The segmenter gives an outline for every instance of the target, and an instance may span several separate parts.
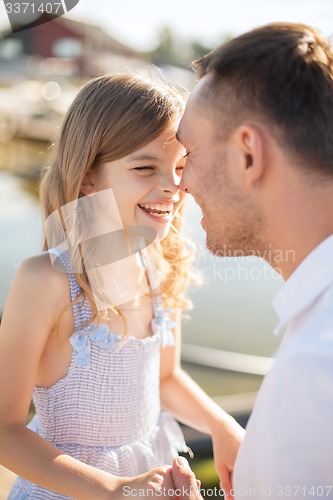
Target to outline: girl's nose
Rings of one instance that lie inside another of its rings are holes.
[[[180,180],[178,176],[171,176],[169,177],[164,177],[163,181],[161,183],[161,190],[164,192],[171,193],[173,194],[178,192],[180,188],[179,187]]]
[[[174,185],[173,187],[165,188],[164,187],[163,192],[170,193],[177,193],[179,190],[179,186]]]
[[[178,187],[179,187],[180,190],[185,193],[189,193],[190,192],[185,182],[185,180],[184,171],[183,174]]]

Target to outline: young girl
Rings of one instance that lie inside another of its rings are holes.
[[[186,153],[174,137],[183,109],[183,101],[179,93],[165,84],[131,75],[100,77],[90,82],[81,90],[67,113],[51,164],[42,181],[41,201],[48,224],[44,253],[24,261],[18,269],[4,312],[0,337],[0,463],[19,475],[8,499],[50,499],[65,498],[88,499],[134,497],[133,491],[141,487],[153,489],[159,485],[172,486],[169,464],[186,447],[179,427],[170,413],[180,421],[212,436],[217,471],[225,489],[229,489],[233,465],[243,432],[233,419],[212,402],[180,368],[180,311],[188,306],[183,293],[190,279],[189,265],[179,231],[181,221],[183,196],[178,187]],[[132,240],[143,242],[141,238],[129,237],[133,233],[153,234],[145,247],[156,248],[153,260],[165,262],[162,279],[152,263],[142,262],[137,249],[125,252]],[[105,300],[121,287],[118,269],[122,262],[121,275],[125,284],[131,281],[131,294],[105,305]],[[102,221],[103,205],[108,215],[111,207],[117,213],[105,230]],[[37,414],[28,426],[24,427],[32,395]],[[119,279],[110,292],[106,283],[114,279],[109,264]],[[104,280],[100,290],[91,282],[96,275]],[[79,217],[87,200],[87,216]],[[106,270],[106,276],[99,272],[98,266]],[[148,291],[142,292],[144,283],[148,283]],[[154,278],[159,287],[152,286]],[[95,205],[99,208],[91,215]]]

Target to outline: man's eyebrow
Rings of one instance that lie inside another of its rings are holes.
[[[161,159],[155,156],[144,153],[140,153],[142,154],[134,154],[129,156],[129,159],[132,161],[158,161]]]

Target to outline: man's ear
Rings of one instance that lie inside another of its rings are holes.
[[[96,190],[94,182],[94,176],[93,176],[91,171],[89,171],[84,177],[81,184],[80,191],[83,195],[89,195],[93,194],[97,191]]]
[[[242,159],[242,166],[245,182],[247,188],[252,188],[255,183],[264,175],[264,165],[265,165],[263,153],[263,137],[261,131],[256,126],[248,124],[244,124],[237,129],[236,136],[237,145],[240,151]]]

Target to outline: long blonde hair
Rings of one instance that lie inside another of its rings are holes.
[[[122,158],[141,148],[156,138],[170,126],[172,121],[180,117],[184,108],[184,99],[177,90],[163,82],[135,75],[116,75],[99,77],[87,83],[78,94],[67,113],[58,139],[53,148],[53,154],[49,165],[45,170],[40,189],[40,195],[44,219],[65,205],[81,197],[80,188],[84,177],[90,169],[95,168],[102,164]],[[174,219],[168,235],[161,243],[162,254],[168,265],[168,270],[165,278],[160,287],[160,293],[166,306],[188,309],[191,303],[184,296],[185,289],[191,280],[191,255],[180,234],[183,211],[182,206]],[[99,313],[93,299],[92,292],[86,272],[76,273],[76,278],[83,292],[81,296],[89,298],[92,308],[92,321],[99,318]],[[45,237],[44,250],[49,248]],[[121,314],[117,308],[112,309]]]

